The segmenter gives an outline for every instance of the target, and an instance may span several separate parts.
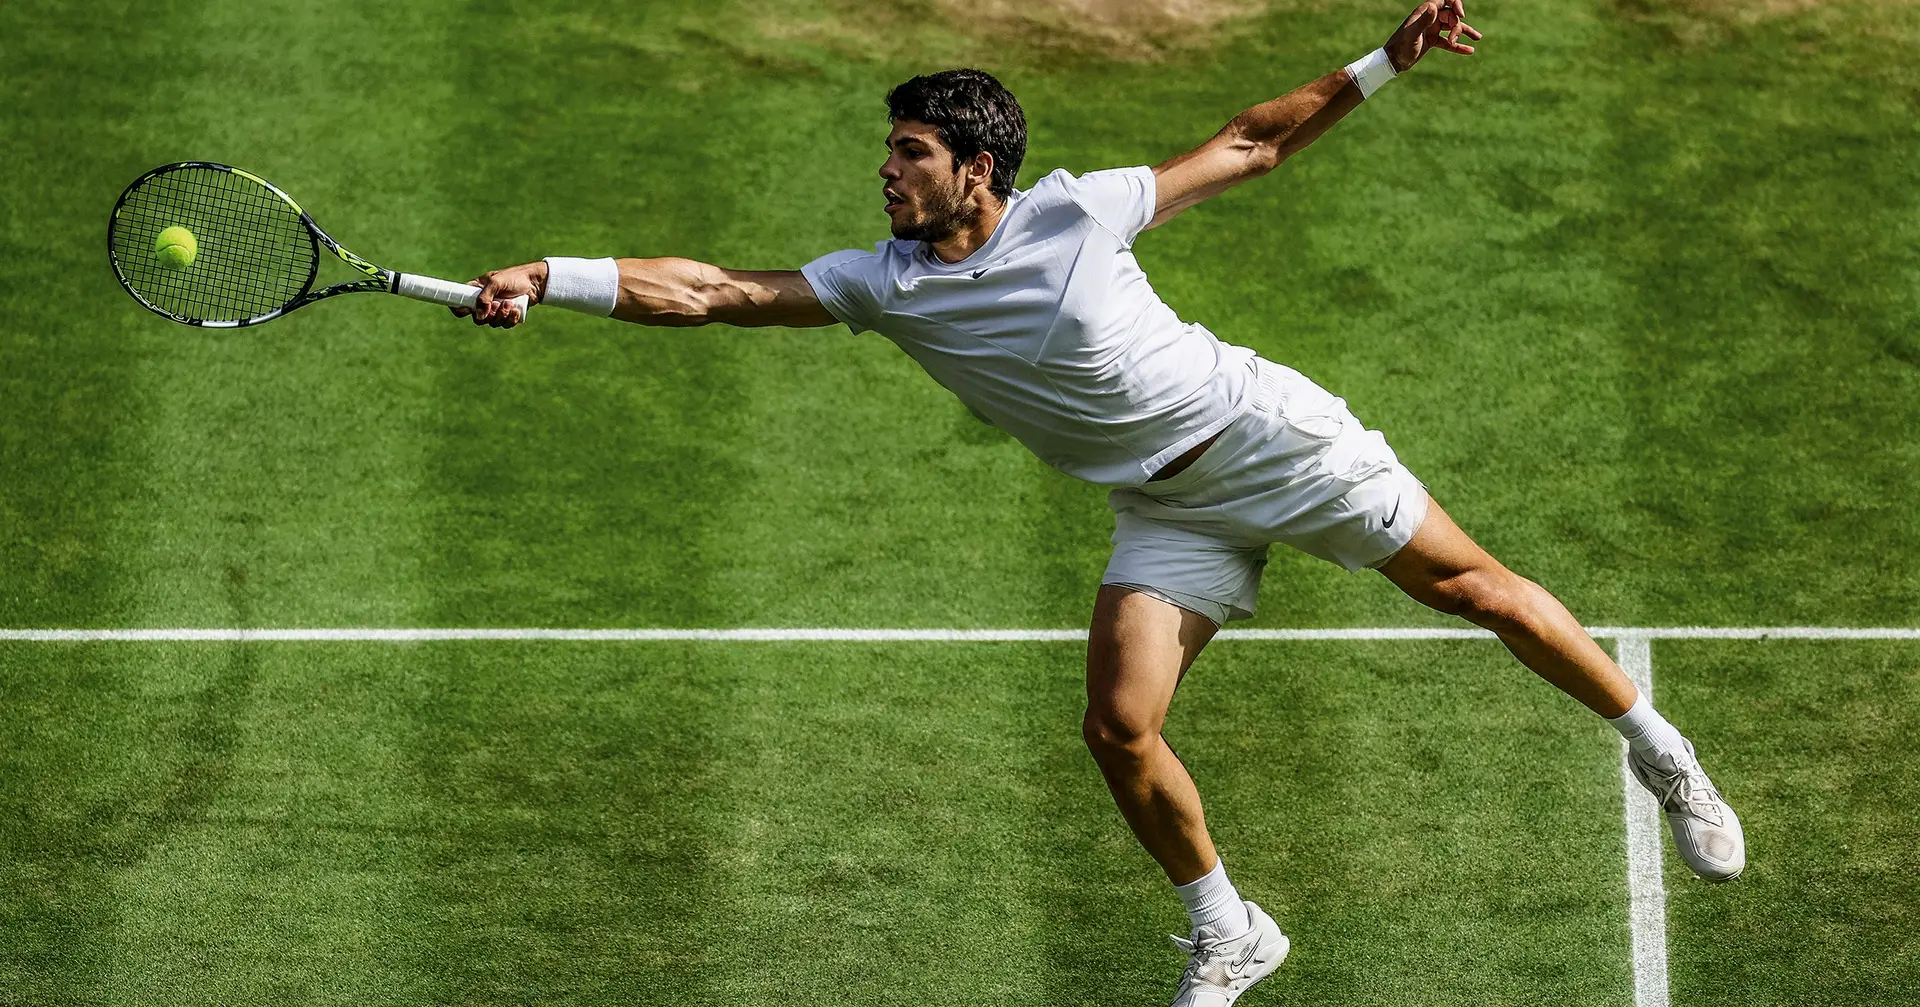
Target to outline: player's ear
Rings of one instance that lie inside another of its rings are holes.
[[[976,185],[985,185],[990,187],[994,168],[994,161],[993,156],[990,152],[982,151],[972,157],[966,165],[966,180],[969,187]]]

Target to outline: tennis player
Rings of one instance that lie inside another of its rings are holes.
[[[1093,607],[1083,736],[1132,832],[1166,872],[1192,920],[1176,1007],[1224,1007],[1283,961],[1290,944],[1269,914],[1239,896],[1209,836],[1196,786],[1160,731],[1179,680],[1222,624],[1251,616],[1269,545],[1280,542],[1353,571],[1374,568],[1418,601],[1493,631],[1522,663],[1615,726],[1627,741],[1632,770],[1665,807],[1678,853],[1704,879],[1734,879],[1746,862],[1741,826],[1683,739],[1553,595],[1501,565],[1458,527],[1384,441],[1334,396],[1301,374],[1181,320],[1155,293],[1130,250],[1139,235],[1237,184],[1267,174],[1433,50],[1468,55],[1482,34],[1466,24],[1462,0],[1424,0],[1380,50],[1237,116],[1204,144],[1157,165],[1046,175],[1024,192],[1013,187],[1025,150],[1025,117],[1015,98],[987,73],[962,68],[913,78],[888,93],[887,157],[879,170],[893,240],[824,256],[795,271],[739,271],[678,258],[553,258],[484,274],[474,322],[506,327],[522,320],[512,296],[646,325],[829,326],[879,331],[966,404],[1062,472],[1111,488],[1115,547]]]

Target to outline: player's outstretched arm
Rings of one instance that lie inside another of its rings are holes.
[[[690,326],[719,323],[741,326],[815,327],[837,324],[799,271],[756,271],[734,270],[682,258],[614,259],[618,279],[607,275],[605,289],[549,291],[550,269],[546,260],[489,272],[473,281],[483,288],[474,310],[456,309],[455,315],[471,315],[475,323],[508,328],[522,320],[510,300],[524,293],[532,304],[549,303],[550,292],[561,305],[603,314],[610,302],[612,318],[645,325]]]
[[[1180,212],[1243,181],[1266,174],[1292,154],[1306,147],[1357,106],[1380,80],[1358,81],[1352,67],[1335,71],[1275,99],[1241,112],[1207,143],[1156,166],[1157,210],[1149,227],[1157,226]],[[1483,34],[1465,23],[1464,0],[1424,0],[1384,45],[1386,67],[1372,70],[1381,80],[1409,70],[1431,48],[1470,56],[1475,50],[1462,39],[1479,40]]]

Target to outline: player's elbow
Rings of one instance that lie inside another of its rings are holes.
[[[1254,178],[1263,176],[1274,170],[1284,159],[1284,154],[1279,144],[1256,144],[1245,156],[1243,169],[1247,177]]]
[[[1283,149],[1286,134],[1272,135],[1270,130],[1257,129],[1254,123],[1236,119],[1222,134],[1227,149],[1237,159],[1236,174],[1242,179],[1259,177],[1273,170],[1285,156]]]

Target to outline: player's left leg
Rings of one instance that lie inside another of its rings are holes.
[[[1408,543],[1377,569],[1413,598],[1437,610],[1464,618],[1495,633],[1524,665],[1604,718],[1617,718],[1629,710],[1638,694],[1635,686],[1558,599],[1533,582],[1508,570],[1461,530],[1436,502],[1430,502],[1425,520]]]
[[[1533,582],[1508,570],[1463,532],[1437,503],[1430,502],[1425,520],[1407,544],[1377,568],[1410,596],[1440,611],[1455,614],[1494,632],[1522,664],[1611,722],[1629,741],[1630,764],[1641,782],[1661,800],[1672,826],[1676,848],[1696,873],[1709,880],[1732,880],[1745,865],[1744,839],[1739,820],[1700,767],[1691,744],[1659,714],[1557,598]]]

